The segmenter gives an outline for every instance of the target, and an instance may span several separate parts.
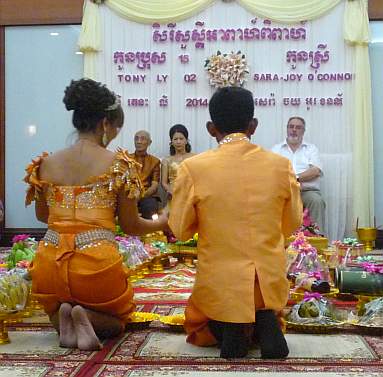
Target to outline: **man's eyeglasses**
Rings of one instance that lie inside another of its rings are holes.
[[[286,127],[289,129],[294,129],[300,131],[298,130],[303,130],[305,127],[302,125],[298,125],[290,124]]]

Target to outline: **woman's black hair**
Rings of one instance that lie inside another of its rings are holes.
[[[124,116],[122,108],[118,101],[117,96],[104,85],[91,79],[84,78],[79,80],[72,80],[70,84],[65,90],[65,94],[63,100],[67,110],[74,110],[72,121],[75,128],[80,132],[88,132],[95,131],[100,121],[105,118],[113,125],[118,120],[122,127]]]
[[[174,147],[171,143],[173,137],[176,132],[183,134],[186,139],[187,139],[187,143],[185,146],[185,150],[187,153],[191,152],[191,146],[188,140],[188,131],[186,127],[184,125],[180,124],[175,124],[177,125],[172,126],[169,131],[170,143],[170,155],[175,155],[176,153],[176,151]]]
[[[254,112],[254,100],[251,92],[245,89],[238,87],[226,87],[217,90],[210,99],[209,104],[209,110],[211,118],[216,128],[220,131],[226,133],[244,132],[248,129],[250,120],[253,118]]]

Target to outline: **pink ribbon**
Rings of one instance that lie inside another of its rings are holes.
[[[320,272],[318,271],[311,271],[313,272],[309,272],[308,276],[311,277],[313,277],[319,280],[322,277]]]
[[[304,301],[309,301],[311,299],[321,300],[323,297],[320,293],[314,292],[310,292],[310,293],[306,291],[304,294],[303,302]]]
[[[366,262],[362,262],[364,263],[360,263],[360,265],[366,272],[373,273],[378,273],[383,274],[383,265],[380,265],[372,263]]]

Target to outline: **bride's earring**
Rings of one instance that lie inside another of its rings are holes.
[[[102,139],[102,143],[105,148],[107,146],[109,142],[106,132],[104,130],[104,133]]]

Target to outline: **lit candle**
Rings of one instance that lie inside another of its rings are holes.
[[[153,214],[152,216],[152,220],[158,220],[159,217],[158,214]]]

